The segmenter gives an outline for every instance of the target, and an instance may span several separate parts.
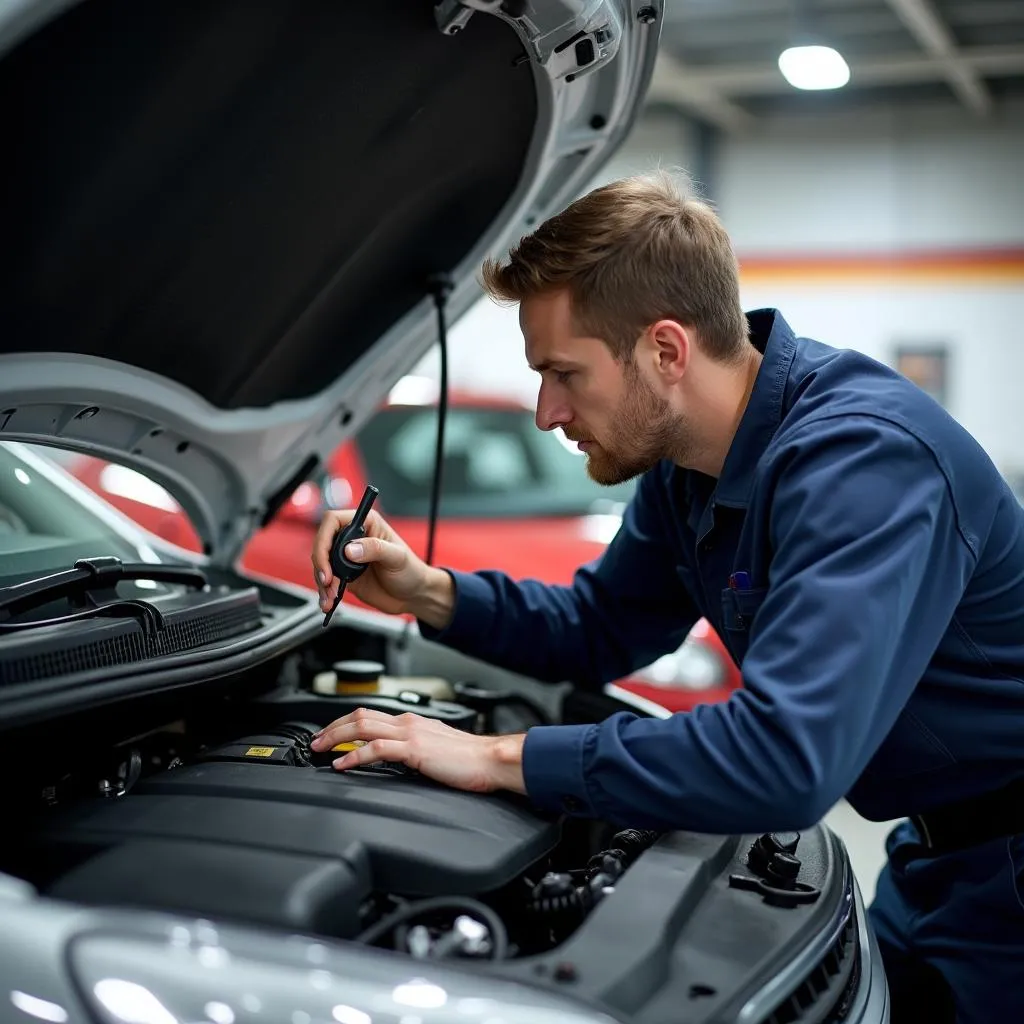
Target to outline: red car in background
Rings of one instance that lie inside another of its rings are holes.
[[[511,400],[453,391],[449,401],[442,489],[435,546],[435,563],[461,570],[498,569],[516,578],[532,578],[554,584],[570,583],[576,568],[596,558],[614,535],[635,483],[609,488],[596,484],[587,477],[583,455],[559,432],[537,431],[531,410]],[[425,554],[436,432],[436,385],[427,379],[405,377],[392,392],[389,401],[353,440],[337,448],[322,479],[301,484],[273,521],[255,535],[243,553],[242,566],[255,573],[311,588],[310,550],[317,525],[325,508],[350,506],[371,480],[382,492],[376,506],[416,553]],[[702,619],[681,647],[619,684],[675,712],[723,699],[740,684],[740,674],[712,627]],[[67,468],[80,480],[143,527],[192,552],[202,548],[187,517],[166,490],[133,470],[90,457],[77,457]]]

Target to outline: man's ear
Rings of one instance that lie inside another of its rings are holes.
[[[683,377],[690,362],[694,340],[692,330],[677,321],[665,319],[652,324],[646,333],[657,372],[667,384],[675,384]]]

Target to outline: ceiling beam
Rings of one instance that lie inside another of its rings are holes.
[[[730,96],[782,94],[793,91],[774,62],[759,64],[715,65],[705,68],[687,67],[685,87],[695,93],[707,90],[713,95],[727,100]],[[910,53],[851,61],[851,85],[890,85],[942,81],[946,75],[939,58],[917,53]],[[1024,73],[1024,45],[1000,45],[959,50],[958,60],[974,72],[993,75]],[[661,70],[663,88],[670,92],[673,88],[671,64],[667,62]]]
[[[662,50],[657,60],[647,95],[648,102],[664,102],[683,109],[731,133],[738,133],[751,124],[753,119],[747,111],[724,96],[715,88],[695,80],[691,70],[681,61]]]
[[[980,115],[988,114],[992,107],[991,95],[984,82],[975,69],[965,64],[960,58],[960,53],[951,31],[935,8],[931,0],[888,0],[889,5],[921,46],[929,54],[939,59],[943,76],[960,99],[969,109]]]
[[[723,51],[746,47],[764,47],[768,45],[787,45],[791,36],[791,22],[788,10],[775,11],[761,6],[752,6],[741,14],[721,2],[703,4],[699,14],[692,10],[688,14],[684,3],[682,16],[672,22],[667,12],[675,9],[676,0],[668,0],[661,42],[671,49],[682,48],[689,52]],[[819,2],[816,6],[813,29],[825,37],[856,41],[869,37],[900,37],[904,32],[894,23],[892,11],[883,5],[866,9],[860,5],[842,10],[824,9]]]

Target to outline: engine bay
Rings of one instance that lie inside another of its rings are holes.
[[[103,752],[85,756],[23,793],[15,838],[0,855],[0,869],[26,879],[48,896],[78,904],[158,909],[328,937],[378,943],[411,955],[498,959],[542,952],[567,938],[656,834],[546,818],[512,793],[485,797],[444,788],[403,765],[379,762],[339,774],[331,764],[341,751],[313,752],[310,743],[318,730],[357,706],[398,714],[410,710],[470,731],[524,728],[545,716],[524,697],[433,679],[390,679],[377,664],[372,683],[337,682],[337,674],[315,660],[302,669],[287,665],[282,680],[247,701],[228,696],[188,718],[163,725]],[[349,660],[334,667],[370,665]]]
[[[681,998],[694,1010],[687,1020],[717,1019],[718,1011],[748,997],[813,934],[830,936],[806,970],[818,972],[812,989],[792,997],[818,1007],[841,1006],[857,988],[858,928],[846,855],[827,829],[757,836],[661,835],[616,823],[549,816],[514,794],[471,795],[442,786],[401,765],[380,762],[340,773],[331,766],[340,750],[314,753],[310,743],[315,732],[359,706],[396,714],[413,711],[474,733],[518,732],[554,719],[536,699],[486,680],[385,671],[391,646],[356,629],[340,629],[250,671],[48,722],[7,736],[0,750],[0,766],[10,781],[3,798],[6,841],[0,845],[0,873],[24,880],[43,898],[100,912],[140,910],[384,950],[420,961],[448,961],[559,989],[650,1020],[672,1019]],[[606,712],[592,694],[564,701],[557,721],[594,720]]]
[[[413,899],[487,894],[490,901],[528,901],[538,877],[527,874],[550,857],[561,839],[558,823],[539,818],[522,803],[503,799],[479,799],[438,786],[386,763],[341,775],[328,764],[316,766],[309,755],[312,726],[289,722],[276,731],[254,734],[204,751],[166,771],[139,780],[124,797],[79,803],[37,834],[44,850],[59,861],[50,894],[77,902],[101,902],[160,907],[343,938],[356,938],[368,924]],[[83,862],[66,869],[85,850],[97,851]]]

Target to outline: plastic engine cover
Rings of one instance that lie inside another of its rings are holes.
[[[368,773],[340,774],[331,769],[218,761],[187,766],[145,780],[120,799],[78,805],[56,815],[38,838],[50,858],[75,864],[48,888],[52,895],[81,902],[146,905],[347,936],[357,932],[359,904],[374,890],[411,896],[480,894],[506,885],[554,847],[560,835],[558,822],[545,820],[516,798],[486,797],[449,790],[416,776]],[[96,852],[82,862],[81,850]]]

